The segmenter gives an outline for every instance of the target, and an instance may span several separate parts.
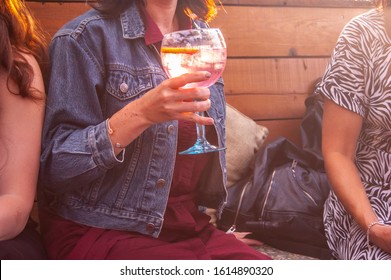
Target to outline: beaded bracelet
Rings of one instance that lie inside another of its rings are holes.
[[[376,225],[385,225],[384,221],[379,219],[379,220],[372,222],[368,225],[366,234],[367,240],[367,242],[368,248],[370,244],[369,235],[371,228]]]

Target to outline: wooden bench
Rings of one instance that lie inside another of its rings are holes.
[[[343,1],[267,0],[263,1],[249,0],[225,0],[216,19],[210,26],[221,28],[227,42],[228,54],[228,62],[223,76],[225,84],[227,102],[260,124],[267,127],[270,133],[265,143],[275,140],[278,136],[283,136],[298,144],[300,143],[299,126],[305,111],[304,99],[312,93],[314,82],[323,74],[331,53],[341,30],[348,20],[368,9],[368,6],[351,8],[342,6]],[[34,15],[41,23],[47,33],[48,43],[55,32],[66,22],[91,8],[83,3],[58,2],[42,4],[38,1],[28,3]],[[285,253],[277,250],[272,257],[287,259],[301,259],[306,257]],[[269,253],[272,248],[261,248]],[[36,207],[32,215],[36,218]]]

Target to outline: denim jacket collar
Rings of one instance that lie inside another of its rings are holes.
[[[123,12],[120,17],[121,17],[121,21],[123,36],[126,39],[134,39],[142,37],[146,36],[145,35],[145,28],[143,20],[137,5],[136,1],[132,1],[128,9]]]

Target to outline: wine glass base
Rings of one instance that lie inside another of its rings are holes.
[[[221,148],[210,144],[206,141],[202,143],[201,144],[198,140],[193,146],[184,151],[179,152],[180,155],[187,155],[200,154],[214,152],[221,151],[226,149],[225,147]]]

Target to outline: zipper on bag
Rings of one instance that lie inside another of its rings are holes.
[[[240,210],[243,200],[244,194],[247,188],[251,181],[251,180],[246,183],[241,192],[241,193],[237,209],[235,215],[234,221],[232,226],[225,232],[227,233],[232,233],[236,231],[236,225]]]

